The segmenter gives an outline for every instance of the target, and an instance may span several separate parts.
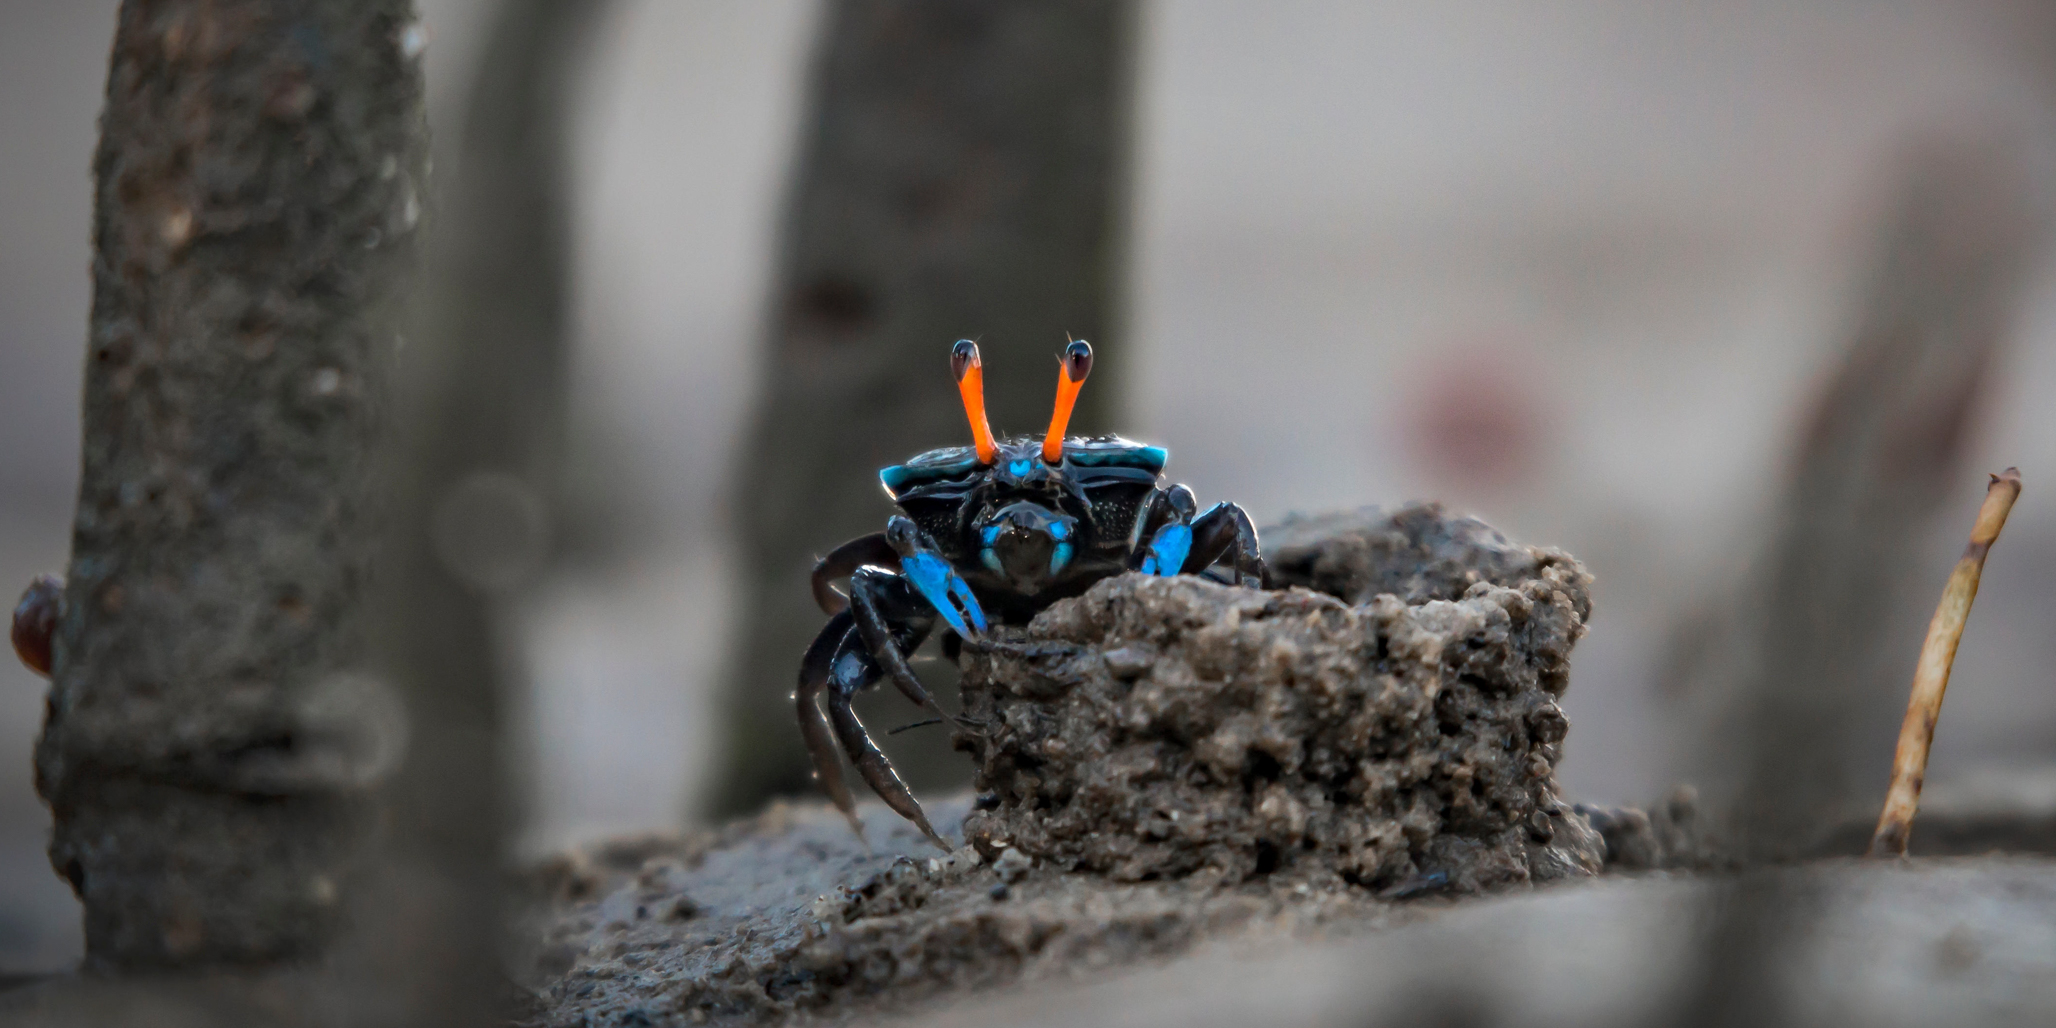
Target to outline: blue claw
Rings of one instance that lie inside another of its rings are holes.
[[[973,593],[963,579],[951,569],[948,582],[949,592],[960,601],[974,628],[979,632],[984,632],[988,626],[985,616]]]
[[[1145,557],[1142,563],[1142,572],[1170,578],[1180,573],[1189,553],[1194,538],[1189,525],[1176,523],[1163,526],[1155,535],[1150,545],[1150,554]]]
[[[961,637],[974,634],[953,599],[959,600],[979,633],[987,628],[986,618],[968,586],[946,561],[932,553],[918,552],[901,558],[901,567],[905,576],[931,605]]]

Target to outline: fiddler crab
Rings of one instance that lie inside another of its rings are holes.
[[[1193,573],[1252,588],[1261,588],[1267,575],[1254,525],[1242,507],[1224,501],[1199,514],[1192,490],[1161,479],[1168,451],[1115,436],[1065,438],[1067,423],[1094,356],[1086,341],[1072,341],[1062,355],[1054,414],[1044,437],[995,440],[985,415],[980,354],[973,341],[959,340],[949,358],[973,438],[972,445],[930,450],[879,472],[885,491],[899,510],[881,531],[846,542],[818,561],[811,575],[813,597],[830,619],[802,657],[795,696],[799,726],[822,786],[861,838],[864,833],[838,759],[837,742],[873,791],[937,845],[950,850],[851,707],[853,697],[886,676],[909,700],[951,723],[975,732],[978,727],[942,710],[909,665],[908,658],[941,620],[943,652],[954,661],[962,648],[981,648],[992,625],[1020,625],[1057,600],[1079,595],[1097,581],[1125,572],[1164,576]],[[847,578],[847,594],[832,585]]]

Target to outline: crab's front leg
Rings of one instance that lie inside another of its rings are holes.
[[[988,626],[985,615],[968,585],[946,559],[925,544],[916,525],[905,516],[895,516],[889,520],[885,534],[887,542],[898,555],[904,578],[960,636],[969,637],[984,632]]]
[[[909,700],[956,725],[963,726],[962,719],[943,710],[922,684],[906,658],[931,630],[935,614],[906,576],[871,567],[858,570],[851,578],[851,613],[861,637],[883,671]]]
[[[957,724],[961,719],[942,710],[907,663],[906,655],[918,647],[940,615],[961,636],[984,631],[988,623],[973,593],[943,558],[924,545],[915,524],[901,516],[893,518],[884,537],[899,557],[899,574],[875,565],[856,568],[850,575],[849,609],[836,614],[803,663],[798,701],[800,721],[822,783],[861,836],[861,830],[827,738],[830,732],[874,792],[943,850],[952,848],[934,829],[886,755],[877,746],[851,706],[854,695],[886,676],[912,701]],[[826,718],[816,703],[826,693]]]
[[[1263,588],[1267,574],[1253,522],[1240,506],[1231,502],[1219,502],[1192,522],[1193,543],[1183,569],[1187,573],[1195,573],[1211,566],[1224,558],[1239,584],[1250,588]]]
[[[816,771],[817,780],[849,822],[860,840],[864,838],[863,825],[857,814],[854,801],[844,781],[834,728],[820,706],[820,699],[830,688],[837,658],[856,634],[853,616],[845,610],[834,615],[808,648],[802,660],[794,698],[801,735]]]
[[[1183,572],[1191,550],[1194,537],[1192,522],[1197,507],[1195,495],[1186,486],[1176,485],[1156,495],[1154,502],[1155,510],[1148,521],[1159,524],[1148,541],[1131,556],[1131,565],[1143,574],[1169,577]]]
[[[852,707],[852,698],[888,673],[919,702],[934,706],[905,665],[903,653],[918,646],[933,624],[934,616],[923,611],[906,617],[918,599],[900,576],[874,567],[860,569],[852,578],[851,608],[834,616],[809,649],[803,661],[795,697],[800,727],[821,783],[861,839],[865,833],[843,778],[837,748],[847,755],[867,785],[896,812],[915,824],[931,842],[946,850],[952,847],[937,833],[885,754],[878,748]],[[876,636],[866,629],[867,619],[879,630]],[[898,665],[891,671],[880,665]]]
[[[1147,544],[1132,557],[1136,571],[1167,577],[1202,572],[1225,557],[1237,584],[1261,589],[1267,575],[1253,522],[1238,504],[1222,502],[1195,516],[1196,499],[1188,488],[1178,484],[1159,494],[1158,512],[1151,520],[1161,522]]]
[[[851,628],[833,649],[826,668],[827,714],[835,737],[866,783],[893,810],[916,825],[929,840],[946,852],[953,847],[937,833],[888,758],[876,745],[851,706],[855,695],[875,682],[882,670],[860,630]],[[862,837],[861,827],[851,806],[843,808]],[[834,786],[839,785],[839,773],[833,782],[824,774],[823,779],[834,797]],[[807,724],[809,710],[801,709],[803,727]],[[817,769],[822,765],[817,750]],[[843,797],[836,797],[840,807]]]

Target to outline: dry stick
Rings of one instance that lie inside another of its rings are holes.
[[[1960,638],[1977,592],[1986,555],[2002,529],[2022,486],[2019,469],[2010,467],[1998,475],[1993,475],[1966,549],[1953,570],[1931,622],[1917,666],[1908,707],[1896,749],[1892,782],[1869,851],[1871,857],[1904,856],[1923,783],[1932,739]]]

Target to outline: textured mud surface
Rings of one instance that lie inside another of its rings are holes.
[[[1345,934],[1425,916],[1436,904],[1391,905],[1360,889],[1221,888],[1188,881],[1122,884],[1016,859],[995,867],[966,849],[944,857],[880,804],[863,806],[875,850],[867,852],[831,807],[780,807],[722,837],[634,840],[556,859],[530,876],[540,902],[523,934],[531,943],[517,959],[527,1009],[516,1023],[556,1028],[690,1024],[760,1024],[790,1019],[839,1021],[919,1007],[925,998],[970,993],[1012,981],[1082,973],[1183,951],[1203,939],[1252,931],[1288,935]],[[970,798],[929,804],[931,819],[944,834],[956,835]]]
[[[989,859],[1011,847],[1058,866],[1127,882],[1199,874],[1232,883],[1266,875],[1382,888],[1463,890],[1598,872],[1604,844],[1558,797],[1553,772],[1568,725],[1557,703],[1568,683],[1568,657],[1589,608],[1582,571],[1563,562],[1511,588],[1479,581],[1458,599],[1412,604],[1384,594],[1359,607],[1308,590],[1251,591],[1193,578],[1121,576],[1052,608],[965,665],[966,712],[992,727],[961,739],[979,758],[980,809],[967,818],[965,836]]]
[[[1568,725],[1557,703],[1568,683],[1568,656],[1590,613],[1589,578],[1567,554],[1513,545],[1480,523],[1417,507],[1292,522],[1274,531],[1281,589],[1255,592],[1193,578],[1118,577],[964,653],[966,709],[986,730],[958,736],[979,766],[979,797],[928,804],[938,830],[969,845],[943,857],[883,808],[867,807],[871,851],[823,806],[781,807],[719,836],[618,843],[554,861],[534,875],[533,949],[519,958],[534,1025],[566,1026],[843,1020],[919,1004],[923,997],[1173,955],[1211,937],[1349,933],[1424,916],[1445,904],[1434,897],[1594,874],[1608,844],[1557,792],[1553,772]]]
[[[1472,517],[1450,516],[1437,504],[1410,504],[1388,513],[1377,508],[1312,515],[1294,515],[1260,532],[1264,550],[1277,585],[1297,585],[1356,604],[1366,604],[1380,594],[1390,594],[1409,604],[1460,599],[1479,582],[1514,588],[1524,581],[1549,578],[1555,569],[1581,620],[1589,617],[1589,579],[1575,559],[1563,551],[1514,543],[1485,523]]]

